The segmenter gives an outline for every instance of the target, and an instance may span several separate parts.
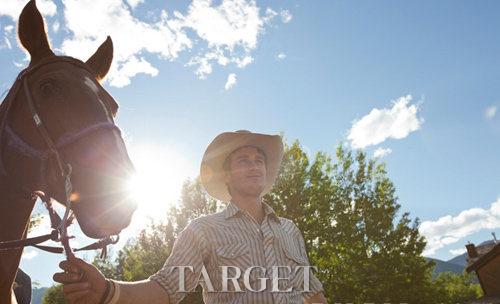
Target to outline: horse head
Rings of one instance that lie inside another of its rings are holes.
[[[31,0],[24,8],[19,18],[18,31],[19,41],[30,56],[30,65],[21,73],[5,100],[12,99],[10,108],[4,111],[4,127],[2,138],[6,138],[0,154],[6,176],[11,183],[19,184],[27,191],[42,190],[63,204],[66,196],[64,184],[59,171],[68,169],[58,167],[46,139],[37,124],[42,124],[50,141],[54,143],[54,147],[63,163],[71,166],[71,195],[72,207],[82,231],[89,237],[100,238],[117,234],[129,224],[136,205],[126,190],[127,181],[133,173],[134,169],[119,130],[115,125],[114,120],[119,105],[100,84],[111,66],[113,55],[113,43],[109,36],[91,57],[85,62],[69,57],[55,55],[50,46],[44,25],[44,20],[37,8],[35,1]]]

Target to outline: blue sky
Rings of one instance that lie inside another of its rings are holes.
[[[157,186],[169,189],[168,198],[147,197],[126,236],[130,236],[144,224],[144,216],[158,214],[174,201],[183,179],[197,175],[200,160],[206,146],[219,132],[242,129],[265,133],[284,133],[287,140],[299,139],[310,154],[320,151],[332,153],[339,142],[365,150],[372,157],[377,150],[395,184],[402,210],[422,220],[421,232],[430,239],[426,255],[446,260],[461,251],[468,240],[478,243],[491,237],[491,231],[500,231],[500,115],[497,110],[500,106],[500,3],[493,1],[278,1],[145,1],[135,0],[91,1],[92,5],[73,0],[38,0],[39,5],[44,13],[52,45],[59,52],[85,60],[109,33],[114,40],[116,59],[105,86],[120,104],[118,123],[125,133],[128,147],[134,161],[147,180],[161,175],[165,181]],[[0,91],[7,90],[26,60],[15,39],[15,21],[25,1],[7,0],[0,10]],[[29,249],[21,264],[42,285],[51,285],[50,278],[60,258]]]

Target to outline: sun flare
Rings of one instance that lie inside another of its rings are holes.
[[[138,203],[138,214],[142,217],[149,217],[156,219],[163,217],[168,209],[178,201],[184,180],[189,177],[186,159],[179,154],[171,150],[163,149],[155,147],[141,147],[136,149],[132,149],[130,154],[137,171],[135,175],[130,179],[128,186],[131,195]]]

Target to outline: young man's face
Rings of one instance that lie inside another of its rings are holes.
[[[226,182],[233,196],[237,194],[248,197],[256,197],[260,196],[264,189],[266,184],[266,159],[264,154],[255,147],[247,146],[236,150],[228,157],[226,169]]]

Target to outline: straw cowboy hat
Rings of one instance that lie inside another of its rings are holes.
[[[213,197],[219,200],[229,202],[231,197],[224,179],[224,170],[223,166],[226,159],[231,153],[239,148],[246,146],[253,146],[262,150],[266,156],[266,168],[267,174],[266,185],[262,195],[270,191],[277,176],[282,159],[284,151],[282,139],[279,135],[270,135],[255,133],[244,130],[233,132],[226,132],[219,135],[210,143],[205,152],[202,160],[200,174],[202,184],[207,192]]]

